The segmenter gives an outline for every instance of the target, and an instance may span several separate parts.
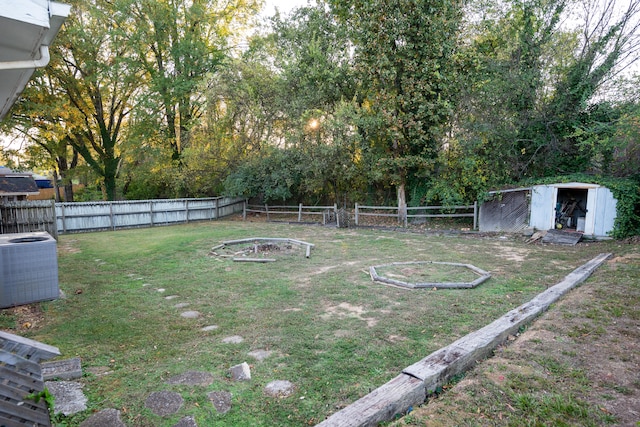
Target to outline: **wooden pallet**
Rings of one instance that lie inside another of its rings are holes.
[[[49,359],[61,355],[57,348],[5,332],[0,332],[0,425],[8,427],[41,426],[51,427],[48,408],[44,398],[37,399],[29,398],[42,392],[45,388],[40,361]]]

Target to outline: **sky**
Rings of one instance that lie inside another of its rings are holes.
[[[275,13],[276,6],[280,12],[280,13],[285,14],[289,12],[293,9],[297,7],[304,6],[307,4],[307,0],[266,0],[262,15],[266,17],[271,16]]]

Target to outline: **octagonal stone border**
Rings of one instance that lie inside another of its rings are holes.
[[[239,239],[237,240],[223,241],[222,244],[216,246],[211,249],[211,253],[214,253],[216,250],[221,249],[227,246],[250,243],[267,242],[280,242],[296,244],[301,245],[306,247],[305,257],[310,259],[310,255],[311,249],[315,246],[314,244],[299,240],[290,238],[274,238],[256,237],[251,238]],[[260,261],[256,258],[255,261]],[[255,259],[247,259],[249,260],[253,260]]]
[[[379,265],[370,267],[370,275],[373,281],[382,283],[388,285],[404,288],[413,289],[427,288],[448,289],[474,288],[487,280],[491,277],[490,273],[470,264],[446,262],[428,261],[414,261],[412,262],[397,262]],[[480,276],[472,282],[429,282],[411,283],[393,279],[384,276],[378,275],[376,268],[398,265],[411,265],[414,264],[435,264],[456,266],[466,268]]]

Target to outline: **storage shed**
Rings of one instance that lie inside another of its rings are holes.
[[[479,231],[499,231],[516,232],[528,229],[542,230],[555,229],[573,230],[589,237],[600,238],[609,236],[614,227],[617,201],[609,189],[600,185],[587,183],[560,183],[489,192],[491,197],[480,206],[479,215]]]

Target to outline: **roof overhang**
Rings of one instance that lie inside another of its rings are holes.
[[[0,120],[5,117],[25,87],[36,68],[46,66],[49,60],[48,48],[71,11],[71,5],[45,0],[0,0]]]

